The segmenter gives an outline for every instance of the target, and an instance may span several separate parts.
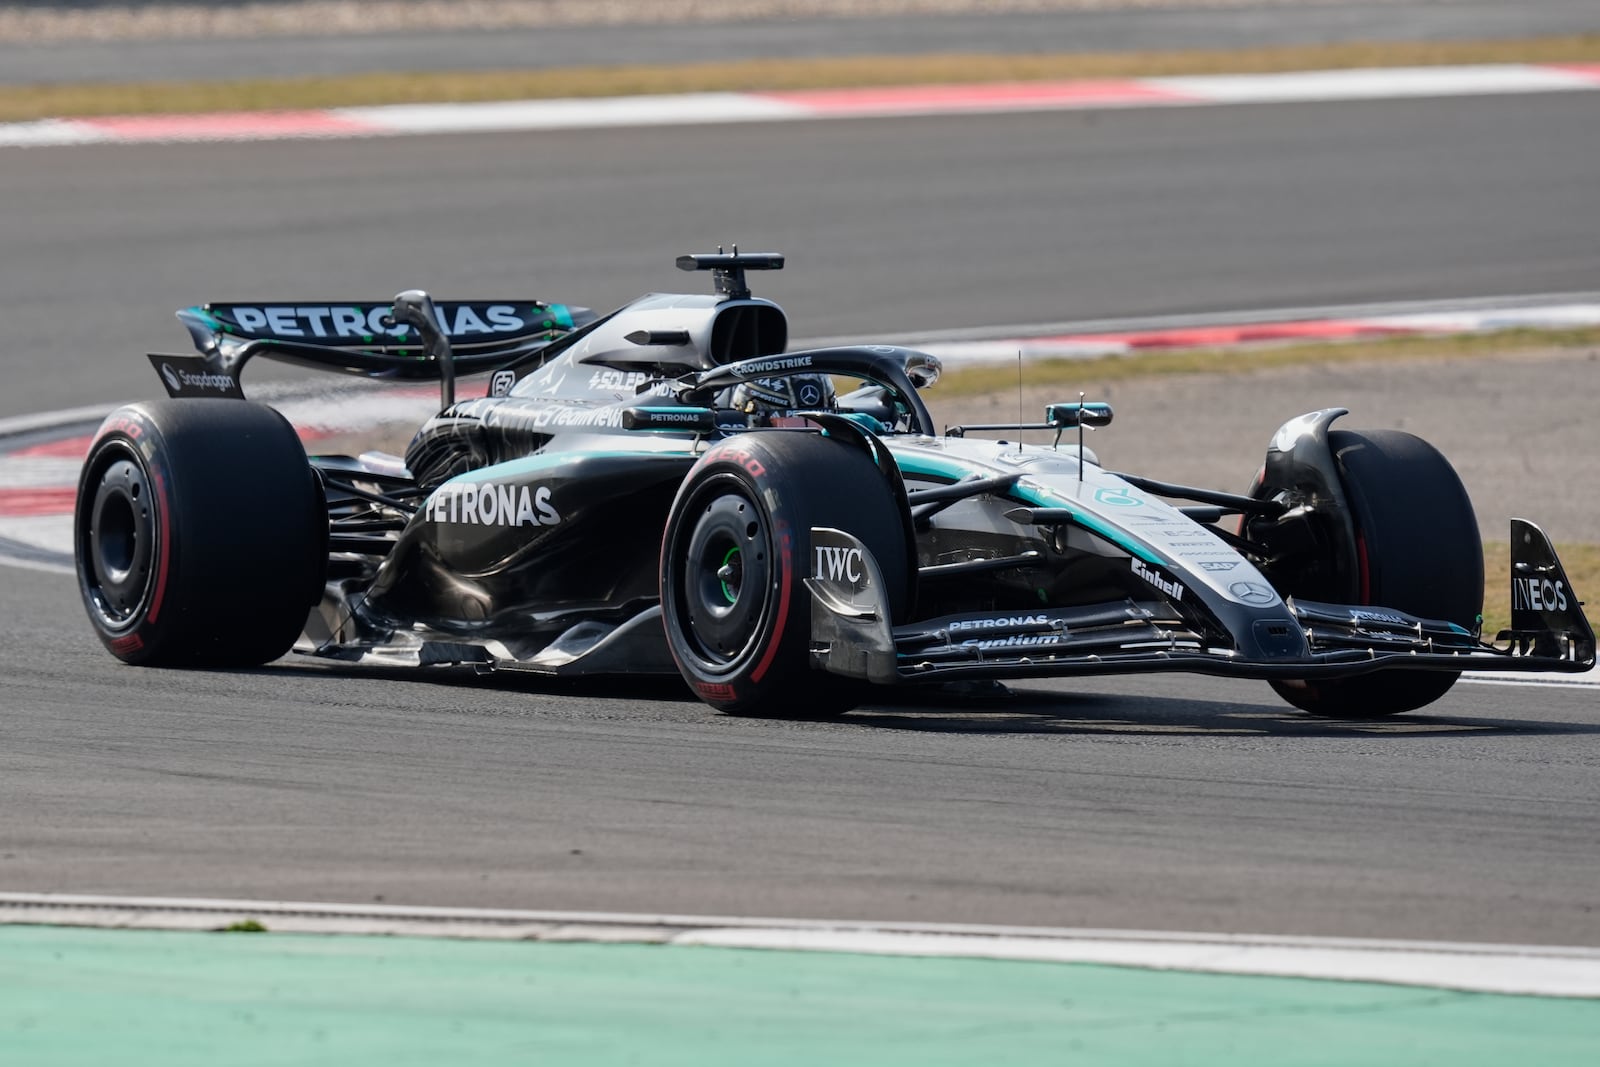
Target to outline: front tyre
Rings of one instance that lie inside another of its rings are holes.
[[[76,571],[88,618],[108,651],[126,663],[141,665],[258,665],[285,655],[301,632],[309,610],[319,597],[326,563],[327,517],[319,485],[293,428],[274,409],[242,400],[162,400],[125,406],[108,417],[97,432],[80,475],[74,529]]]
[[[1446,458],[1420,437],[1397,431],[1331,431],[1329,440],[1356,531],[1356,603],[1391,607],[1418,617],[1450,621],[1474,629],[1483,605],[1483,554],[1475,514],[1465,488]],[[1367,718],[1411,711],[1436,701],[1452,687],[1460,672],[1388,669],[1345,679],[1273,682],[1273,687],[1289,704],[1314,714],[1339,718]]]
[[[892,615],[901,618],[909,602],[911,567],[906,521],[893,487],[863,450],[813,432],[770,431],[743,435],[713,448],[692,470],[679,491],[668,520],[662,547],[661,580],[662,610],[669,647],[683,677],[701,700],[725,712],[824,718],[847,710],[861,700],[866,685],[811,669],[809,652],[811,597],[802,580],[810,575],[810,529],[823,526],[848,531],[868,546],[884,577]]]

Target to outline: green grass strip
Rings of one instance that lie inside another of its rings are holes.
[[[1353,43],[1240,50],[1094,54],[961,54],[800,59],[756,59],[719,63],[616,66],[474,72],[407,72],[215,82],[144,82],[132,84],[56,84],[0,87],[0,122],[75,116],[309,108],[406,103],[585,97],[711,91],[762,91],[928,84],[1262,73],[1309,70],[1500,63],[1583,63],[1600,61],[1600,33],[1506,41]]]
[[[1082,359],[1029,359],[1027,369],[1029,387],[1088,382],[1101,383],[1184,374],[1244,375],[1262,370],[1305,365],[1325,366],[1369,362],[1422,361],[1470,358],[1494,358],[1510,353],[1541,349],[1574,352],[1600,349],[1600,327],[1568,329],[1517,329],[1478,334],[1420,335],[1364,340],[1275,343],[1211,348],[1142,349],[1135,352]],[[935,387],[940,395],[972,395],[1016,389],[1016,363],[997,363],[946,370]]]
[[[40,927],[0,927],[0,1045],[15,1064],[241,1067],[254,1064],[427,1065],[499,1064],[808,1065],[1083,1064],[1302,1067],[1357,1064],[1415,1065],[1591,1064],[1600,1025],[1600,1001],[1472,994],[1374,984],[1207,975],[1047,963],[649,946],[117,931]]]

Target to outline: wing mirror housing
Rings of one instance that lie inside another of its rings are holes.
[[[1110,404],[1103,402],[1071,402],[1046,405],[1045,420],[1052,428],[1063,429],[1080,426],[1095,428],[1109,426],[1113,420],[1113,411]]]

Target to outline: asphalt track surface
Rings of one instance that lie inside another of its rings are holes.
[[[0,42],[0,84],[198,80],[344,75],[368,72],[527,69],[580,66],[719,62],[752,57],[793,58],[950,53],[1104,52],[1249,48],[1362,41],[1435,41],[1503,39],[1600,32],[1600,13],[1590,0],[1366,0],[1274,6],[1144,8],[883,18],[754,20],[744,22],[551,27],[417,33],[234,38],[209,41],[106,41]]]
[[[336,671],[290,662],[253,672],[147,672],[118,666],[88,634],[70,577],[6,569],[0,623],[0,882],[6,889],[1263,932],[1600,945],[1596,715],[1592,690],[1462,685],[1433,710],[1379,723],[1328,724],[1293,713],[1262,687],[1183,677],[1027,684],[1016,702],[992,707],[917,701],[858,711],[836,725],[718,717],[672,684],[585,686]],[[810,335],[1219,308],[1586,289],[1600,266],[1592,193],[1600,170],[1600,114],[1585,100],[1529,98],[883,122],[305,144],[49,150],[8,153],[0,170],[3,415],[153,393],[142,349],[182,341],[169,309],[205,297],[379,295],[419,283],[450,296],[525,292],[604,306],[683,279],[662,273],[672,255],[724,239],[789,251],[793,270],[761,283]],[[1537,377],[1505,400],[1507,420],[1592,419],[1590,397]]]
[[[834,725],[719,716],[674,684],[581,686],[335,671],[290,662],[250,672],[166,672],[118,666],[85,630],[70,577],[9,571],[0,639],[4,724],[0,882],[15,890],[1173,929],[1600,945],[1594,892],[1600,801],[1592,788],[1600,741],[1591,692],[1462,684],[1438,710],[1375,723],[1326,723],[1292,712],[1264,688],[1182,677],[1028,685],[1015,703],[989,708],[921,701],[856,711]]]

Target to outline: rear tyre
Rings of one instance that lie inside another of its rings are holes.
[[[94,439],[80,477],[74,526],[76,568],[86,612],[100,639],[119,660],[138,665],[257,665],[280,657],[292,647],[320,593],[326,565],[327,517],[320,487],[293,428],[276,411],[259,404],[228,400],[166,400],[126,406],[107,417]]]
[[[1416,616],[1449,621],[1470,629],[1475,626],[1483,604],[1483,555],[1475,514],[1465,489],[1449,462],[1432,446],[1414,435],[1396,431],[1331,431],[1329,439],[1357,533],[1357,603],[1388,606]],[[1339,718],[1368,718],[1412,711],[1439,699],[1452,687],[1460,672],[1389,669],[1347,679],[1273,682],[1273,688],[1292,705],[1313,714]]]
[[[869,686],[810,668],[811,595],[802,581],[811,574],[810,528],[830,526],[860,538],[875,558],[887,585],[892,616],[902,618],[909,602],[912,564],[906,522],[891,486],[864,450],[814,433],[771,431],[743,435],[708,452],[682,484],[669,516],[663,542],[661,572],[662,609],[669,647],[684,679],[702,700],[727,713],[815,718],[838,715],[863,701]]]

